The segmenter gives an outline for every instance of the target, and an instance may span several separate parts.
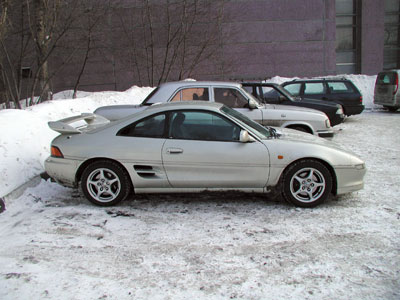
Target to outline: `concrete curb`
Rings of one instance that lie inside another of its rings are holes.
[[[19,197],[24,193],[27,188],[34,187],[40,184],[41,180],[44,179],[46,180],[50,178],[46,172],[44,172],[34,177],[27,182],[17,188],[3,197],[0,197],[0,213],[4,211],[5,209],[5,204],[8,202],[18,198]]]

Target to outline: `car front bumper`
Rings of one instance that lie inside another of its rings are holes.
[[[334,136],[334,132],[333,129],[329,129],[325,130],[321,130],[317,131],[317,135],[320,137],[325,138],[330,138]]]
[[[361,169],[360,166],[339,167],[335,168],[336,175],[337,179],[337,189],[336,194],[338,195],[353,192],[362,189],[364,186],[364,181],[363,179],[366,173],[365,164]]]

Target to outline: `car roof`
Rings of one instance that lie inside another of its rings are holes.
[[[205,101],[178,101],[176,102],[170,102],[166,103],[154,104],[148,107],[145,111],[148,112],[154,112],[170,110],[183,109],[202,109],[219,110],[223,105],[222,103]]]
[[[278,86],[280,85],[276,83],[262,82],[242,82],[241,84],[244,86]]]
[[[223,81],[201,81],[189,80],[186,80],[182,81],[178,81],[162,83],[159,87],[168,87],[175,88],[193,86],[231,86],[240,87],[241,85],[240,83]]]
[[[341,78],[334,77],[330,78],[328,77],[324,77],[326,78],[319,78],[301,79],[294,79],[290,81],[285,82],[282,84],[297,82],[311,82],[316,81],[314,82],[327,81],[339,82],[342,81],[351,81],[348,79],[343,77]]]

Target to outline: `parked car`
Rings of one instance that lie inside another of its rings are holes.
[[[399,87],[399,70],[391,70],[385,71],[379,73],[376,80],[374,92],[374,103],[377,104],[382,105],[388,110],[393,112],[397,111],[400,107],[400,95],[398,87]]]
[[[316,110],[305,108],[280,105],[263,104],[242,88],[241,84],[232,82],[194,81],[180,81],[165,83],[156,88],[140,105],[125,105],[107,106],[98,108],[95,113],[103,116],[110,120],[114,120],[122,118],[144,109],[148,106],[159,103],[200,100],[214,102],[219,102],[244,114],[259,123],[265,126],[278,126],[300,130],[323,137],[331,137],[335,134],[328,118],[324,113]]]
[[[339,104],[319,100],[293,97],[292,95],[279,85],[274,83],[252,82],[242,82],[242,86],[250,93],[263,103],[272,104],[278,104],[287,105],[310,108],[314,109],[319,110],[325,113],[328,117],[332,127],[343,122],[345,118],[342,106]]]
[[[48,174],[60,184],[73,187],[80,185],[84,194],[91,203],[103,206],[113,205],[127,198],[133,190],[136,193],[163,193],[239,190],[237,191],[264,193],[274,191],[282,194],[285,199],[296,206],[305,207],[313,207],[323,202],[331,194],[342,194],[358,190],[363,187],[363,178],[366,171],[364,162],[354,155],[340,149],[338,145],[326,140],[307,134],[288,129],[261,126],[240,113],[221,104],[198,101],[155,105],[148,107],[140,112],[118,121],[110,122],[99,116],[92,114],[86,114],[49,123],[50,128],[62,133],[51,142],[51,155],[45,162],[45,168]],[[81,120],[87,120],[88,126],[81,126]],[[74,123],[80,126],[75,128]]]
[[[342,105],[345,115],[349,116],[359,114],[364,110],[363,99],[361,93],[353,83],[349,80],[344,78],[340,79],[330,79],[324,78],[322,79],[309,79],[295,80],[282,83],[281,85],[294,96],[303,99],[316,99],[333,102]]]

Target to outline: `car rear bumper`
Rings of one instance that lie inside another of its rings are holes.
[[[359,105],[355,106],[348,106],[344,107],[345,111],[345,113],[347,116],[359,114],[364,110],[365,106],[363,105]]]
[[[48,157],[44,162],[45,170],[50,177],[58,183],[64,186],[71,187],[77,187],[76,176],[76,171],[80,163],[80,161],[63,158]]]

